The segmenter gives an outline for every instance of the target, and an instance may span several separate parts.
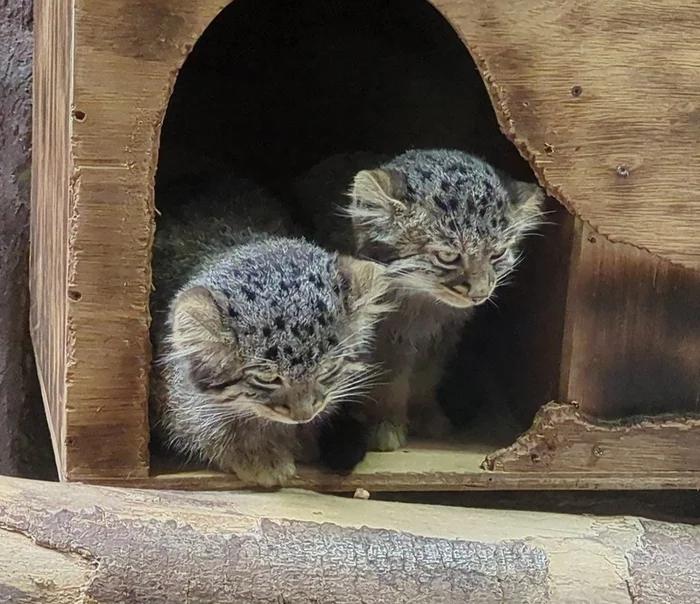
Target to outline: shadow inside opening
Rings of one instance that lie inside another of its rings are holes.
[[[300,2],[237,0],[224,9],[206,30],[181,69],[164,120],[156,185],[156,205],[162,214],[170,209],[158,203],[158,187],[170,178],[191,176],[196,187],[197,172],[204,166],[217,165],[259,182],[292,204],[290,181],[319,161],[335,153],[357,151],[397,154],[411,148],[454,148],[474,153],[520,180],[535,181],[531,169],[500,131],[484,83],[467,49],[447,21],[426,0],[307,0]],[[513,285],[502,288],[494,305],[483,308],[465,332],[463,344],[439,393],[450,418],[465,429],[455,445],[480,455],[511,443],[530,423],[539,406],[557,397],[563,323],[563,312],[571,216],[552,201],[550,222],[531,243]],[[303,207],[293,207],[296,220],[308,226]],[[490,378],[483,379],[481,366],[488,363]],[[484,401],[501,400],[501,405],[484,405]]]

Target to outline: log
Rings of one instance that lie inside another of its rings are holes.
[[[700,581],[700,527],[625,517],[596,517],[526,512],[466,509],[357,500],[297,491],[269,493],[184,493],[124,489],[2,478],[0,488],[0,602],[58,604],[71,602],[108,603],[304,604],[499,603],[627,603],[698,602],[696,587]]]

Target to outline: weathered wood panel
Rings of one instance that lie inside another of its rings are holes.
[[[631,474],[658,474],[695,475],[700,483],[700,418],[662,417],[651,419],[630,419],[622,422],[594,420],[579,411],[576,405],[549,403],[538,413],[531,428],[511,446],[488,455],[483,468],[500,472],[531,472],[553,474],[560,472],[605,473],[622,482]],[[638,484],[636,488],[644,488]]]
[[[9,479],[0,481],[0,548],[13,554],[0,560],[0,599],[56,604],[80,599],[98,604],[129,602],[259,604],[272,602],[357,604],[427,602],[438,604],[608,603],[635,602],[646,604],[696,601],[700,569],[700,527],[669,524],[630,517],[567,516],[556,514],[452,508],[355,500],[294,492],[271,494],[179,494],[40,483]]]
[[[150,360],[148,333],[148,299],[150,292],[150,251],[153,229],[153,184],[160,127],[176,71],[194,42],[226,2],[145,4],[131,0],[109,3],[87,0],[75,3],[61,0],[36,6],[35,166],[33,175],[32,322],[35,347],[61,475],[75,480],[97,476],[146,476],[148,469],[147,379]]]
[[[570,1],[546,0],[516,0],[507,4],[496,0],[433,0],[433,4],[450,20],[468,46],[487,83],[502,129],[530,161],[546,189],[607,237],[643,248],[667,259],[689,267],[700,268],[700,171],[692,168],[700,163],[700,49],[696,43],[700,17],[695,0],[635,0],[620,5],[603,0]]]
[[[37,5],[36,169],[33,175],[32,325],[39,366],[62,476],[76,480],[148,480],[147,376],[149,369],[148,316],[154,180],[161,124],[177,71],[198,37],[228,2],[138,1],[61,0]],[[518,0],[508,6],[491,0],[436,0],[434,4],[460,33],[482,71],[503,130],[511,138],[552,193],[605,234],[690,267],[700,267],[698,172],[686,169],[698,160],[697,79],[700,57],[692,42],[697,18],[690,1],[640,3],[611,7],[601,0],[589,0],[582,4]],[[670,475],[650,475],[650,484],[665,484]],[[684,474],[685,485],[696,477]]]
[[[582,411],[598,417],[614,418],[640,414],[700,412],[700,272],[675,265],[629,245],[611,243],[577,219],[573,248],[567,303],[562,378],[559,400],[578,402]]]
[[[621,423],[594,420],[581,414],[573,405],[550,403],[539,412],[531,428],[516,440],[509,432],[497,433],[505,419],[497,410],[490,421],[478,421],[472,430],[449,442],[411,441],[404,449],[389,453],[372,453],[347,476],[334,475],[315,468],[301,466],[287,486],[325,492],[353,492],[357,487],[373,491],[447,491],[533,489],[547,490],[598,489],[636,490],[645,489],[700,489],[700,419],[659,418]],[[182,464],[173,459],[167,460],[154,456],[151,477],[122,480],[100,480],[105,484],[134,486],[159,489],[210,490],[245,489],[246,485],[233,475]]]

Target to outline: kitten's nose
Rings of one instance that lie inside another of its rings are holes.
[[[285,402],[290,410],[289,417],[296,422],[306,422],[310,420],[314,417],[314,397],[309,383],[297,383],[288,388],[284,393]]]
[[[292,412],[291,416],[295,421],[304,422],[311,420],[314,416],[314,409],[313,400],[307,398],[307,399],[299,401],[292,408]]]
[[[444,283],[463,296],[468,296],[470,300],[477,304],[485,302],[491,294],[492,290],[492,279],[488,276],[458,275]]]

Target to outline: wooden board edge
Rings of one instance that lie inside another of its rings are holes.
[[[629,473],[642,473],[691,472],[700,467],[700,458],[692,454],[697,450],[696,441],[700,442],[700,417],[693,415],[668,414],[664,415],[632,417],[616,420],[598,420],[582,412],[576,403],[570,404],[551,402],[542,407],[535,417],[531,427],[511,445],[488,455],[482,466],[484,470],[503,472],[532,472],[538,474],[544,471],[555,472],[602,472],[612,475],[625,475]]]
[[[372,475],[352,475],[347,477],[329,476],[324,480],[301,476],[290,482],[286,487],[325,493],[350,493],[359,488],[372,492],[438,492],[534,490],[541,491],[604,490],[616,491],[667,490],[700,490],[700,471],[676,472],[597,474],[582,472],[561,473],[493,472],[485,471],[481,473],[434,473],[430,475],[385,473]],[[84,480],[79,483],[102,486],[177,491],[229,491],[250,490],[249,486],[241,483],[236,477],[215,473],[190,474],[184,473],[153,476],[143,479],[102,479]]]

